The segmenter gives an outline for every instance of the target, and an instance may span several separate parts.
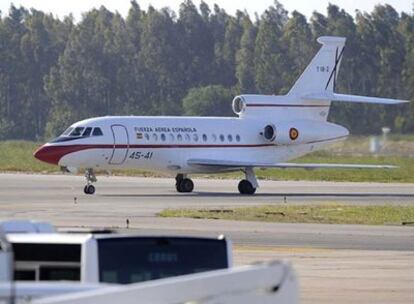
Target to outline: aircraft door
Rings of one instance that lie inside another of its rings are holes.
[[[128,132],[125,126],[121,125],[112,125],[111,128],[113,134],[113,138],[114,142],[113,151],[111,157],[109,161],[109,164],[116,165],[120,165],[124,163],[127,157],[128,152],[129,148],[129,139]]]

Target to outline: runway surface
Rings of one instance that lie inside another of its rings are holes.
[[[224,234],[240,245],[307,247],[345,249],[390,250],[414,251],[414,227],[404,226],[375,226],[307,224],[266,223],[192,219],[166,218],[155,217],[157,213],[167,208],[224,208],[270,204],[307,204],[322,202],[336,202],[352,204],[414,204],[414,184],[339,183],[319,182],[285,182],[261,181],[261,187],[255,196],[243,196],[236,193],[237,180],[195,180],[195,193],[181,194],[175,192],[173,179],[117,177],[99,177],[96,196],[84,195],[82,191],[84,183],[83,178],[78,176],[52,175],[0,174],[0,218],[16,218],[46,220],[59,226],[74,227],[110,227],[121,230],[126,228],[126,219],[130,221],[129,230],[138,233],[210,235]]]
[[[397,184],[260,181],[261,187],[255,196],[242,196],[237,193],[237,180],[217,180],[195,179],[195,192],[190,194],[180,194],[175,192],[173,179],[115,177],[99,177],[96,196],[83,195],[84,180],[81,176],[50,175],[0,174],[0,219],[31,219],[48,221],[59,227],[70,229],[86,227],[110,227],[127,233],[148,234],[176,234],[214,236],[225,233],[234,243],[234,263],[238,265],[262,260],[286,259],[292,262],[300,281],[301,303],[348,303],[352,302],[367,303],[414,303],[412,288],[414,284],[414,226],[378,226],[299,224],[247,222],[232,221],[171,218],[160,218],[155,215],[166,208],[229,208],[267,204],[313,204],[321,202],[334,202],[350,204],[383,204],[406,205],[414,204],[414,184]],[[126,218],[130,224],[126,230]]]

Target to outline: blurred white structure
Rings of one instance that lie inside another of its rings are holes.
[[[46,298],[31,302],[35,304],[111,304],[115,303],[122,304],[174,304],[178,303],[207,304],[237,304],[298,303],[299,299],[298,281],[290,264],[283,262],[275,262],[208,272],[139,283],[105,288],[97,290]]]
[[[299,290],[297,278],[290,264],[285,262],[272,262],[260,264],[213,271],[125,285],[92,284],[64,282],[0,282],[0,304],[18,303],[47,304],[139,304],[176,304],[180,303],[195,304],[254,304],[281,303],[288,304],[299,303]]]
[[[12,249],[10,243],[7,241],[5,233],[3,231],[1,225],[0,228],[0,283],[8,281],[10,281],[12,278],[13,271],[12,273],[13,258]]]
[[[47,239],[51,244],[61,242],[65,243],[69,237],[85,238],[89,240],[109,239],[112,235],[74,234],[56,233],[53,226],[46,223],[41,223],[25,221],[0,222],[0,304],[17,304],[21,303],[46,304],[85,304],[89,303],[110,304],[180,304],[237,304],[298,303],[299,294],[297,278],[290,264],[285,262],[272,262],[234,268],[233,267],[136,283],[123,285],[103,283],[98,279],[94,280],[60,281],[41,281],[14,281],[13,276],[20,270],[17,266],[19,254],[30,254],[35,249],[27,246],[24,252],[18,251],[16,245],[22,244],[48,244],[40,241]],[[94,250],[89,250],[88,259],[94,260],[97,267],[99,259],[99,255],[93,255]],[[226,249],[230,248],[225,238],[220,238],[217,242],[226,242]],[[87,267],[87,272],[93,272],[93,268]],[[13,247],[17,258],[13,258]],[[87,251],[87,247],[83,247],[82,251]],[[42,259],[43,255],[34,255]],[[49,251],[43,254],[50,255]]]
[[[377,154],[381,152],[381,151],[385,146],[387,141],[387,137],[391,130],[389,127],[384,127],[380,130],[382,130],[382,138],[381,140],[378,136],[374,136],[370,138],[370,153],[375,154]]]
[[[370,139],[370,153],[374,154],[378,154],[379,153],[381,149],[381,145],[379,137],[375,136],[372,136]]]

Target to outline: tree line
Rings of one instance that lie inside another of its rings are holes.
[[[355,18],[336,5],[329,5],[326,15],[315,11],[309,20],[298,11],[290,13],[277,1],[261,15],[250,16],[246,11],[238,11],[232,16],[217,5],[210,7],[203,1],[197,8],[191,0],[184,0],[177,13],[167,8],[157,10],[151,6],[145,11],[133,0],[126,17],[102,7],[84,13],[79,23],[70,15],[62,19],[34,9],[11,6],[8,14],[3,14],[0,20],[0,139],[39,139],[56,135],[72,123],[87,117],[107,115],[231,115],[231,101],[233,96],[241,93],[285,94],[319,48],[315,38],[324,35],[335,35],[348,37],[345,54],[337,85],[338,92],[366,95],[414,99],[414,14],[399,13],[390,5],[379,5],[370,13],[357,12]],[[382,126],[387,126],[400,133],[414,133],[414,104],[393,107],[343,104],[332,106],[330,120],[343,124],[357,134],[379,133]]]

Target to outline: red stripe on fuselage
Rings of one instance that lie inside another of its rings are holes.
[[[330,105],[314,105],[296,104],[246,104],[247,107],[313,107],[317,108],[324,107],[330,107]]]
[[[207,144],[203,145],[167,145],[169,144],[161,145],[138,145],[134,144],[130,145],[122,145],[100,144],[87,144],[83,145],[58,145],[42,146],[32,154],[38,159],[45,162],[57,165],[62,157],[68,154],[90,149],[128,149],[152,149],[175,148],[244,148],[267,147],[277,146],[277,144],[238,144],[216,145]],[[308,144],[326,142],[345,138],[348,136],[342,136],[340,137],[313,141],[301,144]]]
[[[47,163],[53,164],[57,165],[60,159],[64,156],[71,153],[89,149],[100,148],[104,148],[108,145],[64,145],[56,146],[42,146],[35,151],[33,155],[36,158]]]
[[[100,144],[87,144],[83,145],[57,145],[43,146],[36,150],[33,155],[38,159],[45,162],[57,165],[62,157],[68,154],[85,150],[94,149],[128,149],[151,149],[174,148],[240,148],[263,147],[267,147],[274,146],[274,144],[257,144],[245,145],[241,144],[215,145],[208,144],[204,145],[167,145],[169,144],[161,145],[138,145],[134,144],[130,145],[122,145]]]

